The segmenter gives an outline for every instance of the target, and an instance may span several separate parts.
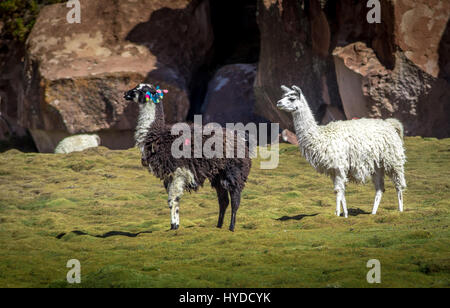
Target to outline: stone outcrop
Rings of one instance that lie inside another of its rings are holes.
[[[360,117],[370,117],[379,118],[396,117],[405,124],[405,134],[442,137],[450,136],[450,85],[448,81],[448,24],[450,13],[450,3],[446,1],[412,1],[400,0],[395,2],[382,0],[382,23],[376,27],[373,39],[368,43],[358,42],[335,48],[333,53],[335,62],[338,84],[344,110],[347,118]]]
[[[185,120],[189,109],[189,84],[191,76],[201,64],[212,45],[213,37],[208,14],[208,1],[165,1],[159,0],[129,1],[103,1],[87,0],[81,2],[81,24],[69,24],[66,20],[66,15],[69,10],[63,3],[43,7],[28,40],[26,75],[24,99],[18,102],[20,109],[29,111],[20,114],[20,124],[30,130],[40,151],[51,153],[61,137],[74,134],[96,132],[102,139],[103,145],[113,148],[126,148],[133,145],[132,134],[137,116],[137,106],[127,104],[122,97],[124,91],[143,81],[152,82],[170,91],[165,101],[167,121],[172,122]],[[116,139],[122,139],[119,145]]]
[[[318,122],[322,124],[337,120],[366,117],[382,118],[397,117],[404,123],[406,134],[439,137],[450,137],[450,0],[381,0],[381,23],[368,23],[366,17],[369,10],[366,1],[342,0],[260,0],[240,2],[239,8],[247,13],[234,15],[239,21],[255,10],[259,31],[253,36],[255,26],[252,17],[242,23],[246,37],[260,37],[260,41],[232,36],[237,25],[227,27],[237,6],[225,1],[219,5],[207,0],[102,0],[82,0],[81,5],[81,24],[69,24],[65,18],[69,10],[64,3],[46,6],[42,9],[25,46],[11,42],[0,42],[0,141],[16,136],[24,136],[30,132],[40,152],[52,152],[61,139],[74,134],[97,133],[105,146],[113,149],[133,147],[133,132],[137,116],[137,107],[124,101],[121,94],[142,81],[154,83],[169,90],[164,102],[168,122],[183,121],[202,108],[205,122],[261,122],[268,121],[280,123],[280,128],[294,130],[291,116],[277,109],[276,104],[281,95],[280,84],[301,86]],[[218,18],[217,12],[228,6],[228,18]],[[235,64],[256,61],[259,47],[259,61],[256,66]],[[206,92],[207,82],[214,75]],[[219,38],[214,41],[214,30]]]
[[[258,123],[264,121],[262,118],[254,114],[253,111],[255,100],[253,86],[256,74],[256,64],[234,64],[227,65],[218,70],[209,84],[205,100],[202,109],[203,119],[205,123],[214,122],[224,125],[227,123],[236,123],[240,122],[246,124],[250,122],[254,122]]]
[[[295,133],[292,132],[287,129],[285,129],[281,132],[280,137],[280,141],[287,143],[289,143],[295,145],[299,145],[298,140],[298,139]]]
[[[340,105],[340,99],[338,93],[333,61],[329,55],[331,32],[326,16],[319,1],[313,0],[307,2],[287,0],[258,0],[258,7],[257,18],[261,34],[261,49],[255,85],[256,104],[255,109],[258,114],[273,122],[279,122],[281,126],[294,131],[291,116],[277,109],[275,104],[281,97],[280,85],[297,85],[301,87],[315,114],[322,105]]]
[[[442,137],[450,137],[449,54],[450,47],[449,30],[450,2],[445,0],[381,0],[381,23],[368,24],[366,17],[369,10],[364,0],[356,2],[351,0],[329,1],[260,0],[258,4],[258,20],[261,32],[261,54],[255,86],[257,112],[272,121],[280,122],[283,128],[293,129],[290,117],[276,109],[275,104],[281,94],[279,84],[300,85],[318,119],[325,123],[335,119],[347,118],[374,117],[379,118],[396,117],[403,121],[407,134]]]

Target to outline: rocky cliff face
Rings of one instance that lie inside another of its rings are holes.
[[[123,92],[144,81],[158,84],[170,92],[165,101],[166,118],[170,123],[185,120],[190,106],[188,86],[192,75],[201,64],[211,48],[213,39],[209,17],[209,3],[205,1],[102,1],[87,0],[81,2],[82,20],[80,24],[70,24],[65,20],[68,10],[63,3],[45,7],[40,13],[27,42],[24,98],[18,101],[20,108],[27,111],[20,114],[19,123],[30,130],[36,144],[41,152],[51,152],[60,139],[70,134],[96,132],[100,135],[103,145],[113,148],[125,148],[133,146],[132,133],[136,124],[137,107],[122,100]]]
[[[399,0],[395,1],[381,0],[381,23],[368,24],[366,17],[370,9],[366,7],[366,1],[327,1],[259,0],[258,4],[259,22],[262,40],[261,54],[255,87],[258,112],[272,121],[278,121],[285,127],[292,129],[290,118],[276,110],[275,104],[280,95],[279,84],[296,84],[301,86],[313,110],[319,118],[323,116],[322,110],[330,111],[335,106],[344,111],[346,118],[361,117],[396,117],[404,122],[407,134],[442,137],[450,137],[450,89],[448,81],[449,33],[450,2],[443,0]]]
[[[2,72],[0,75],[0,141],[4,141],[13,138],[18,138],[26,136],[26,129],[19,124],[18,118],[22,111],[18,109],[17,101],[23,96],[23,91],[22,74],[24,66],[24,55],[25,53],[23,45],[10,40],[0,40],[0,71]]]
[[[341,105],[340,98],[338,94],[336,79],[334,72],[333,61],[329,55],[330,45],[330,29],[324,12],[319,1],[313,0],[305,4],[301,1],[279,0],[258,0],[258,22],[261,33],[261,52],[255,84],[256,108],[257,113],[273,122],[280,122],[283,127],[293,130],[291,116],[279,110],[275,106],[281,95],[280,85],[297,85],[301,87],[308,99],[311,107],[318,120],[323,116],[318,112],[322,105]]]
[[[227,123],[241,123],[246,124],[252,122],[258,123],[265,121],[261,118],[256,116],[253,112],[255,101],[255,97],[253,91],[253,86],[256,74],[256,64],[232,64],[225,66],[218,70],[210,82],[203,106],[203,119],[206,123],[215,122],[224,126]]]
[[[404,122],[406,134],[413,135],[445,137],[450,136],[449,116],[450,112],[450,89],[448,81],[448,47],[449,43],[448,26],[450,11],[450,1],[414,1],[401,0],[397,1],[382,1],[382,23],[375,26],[373,37],[336,47],[333,52],[340,94],[347,118],[356,117],[396,117]]]
[[[52,152],[58,141],[69,135],[80,133],[98,133],[102,139],[102,144],[112,148],[126,148],[133,145],[132,133],[137,115],[137,107],[122,100],[122,92],[142,81],[156,83],[171,91],[165,100],[166,115],[169,122],[183,121],[194,111],[203,111],[206,118],[217,122],[267,120],[280,123],[282,128],[293,129],[290,116],[278,110],[275,105],[281,94],[280,84],[297,85],[302,88],[318,120],[322,123],[356,117],[396,117],[403,121],[408,135],[450,137],[450,51],[450,2],[446,0],[381,0],[381,23],[368,24],[366,1],[342,0],[338,1],[258,0],[227,1],[213,0],[106,0],[102,1],[84,0],[81,4],[82,17],[81,24],[70,24],[65,20],[69,9],[63,4],[50,5],[42,9],[25,47],[8,43],[8,51],[0,49],[0,96],[1,100],[0,139],[7,139],[10,134],[23,135],[29,130],[40,152]],[[224,78],[233,79],[224,87],[217,88]],[[233,34],[241,26],[243,36]],[[259,37],[259,43],[250,37]],[[220,16],[221,11],[230,18]],[[259,58],[254,55],[259,48]]]

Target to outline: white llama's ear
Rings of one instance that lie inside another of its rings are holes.
[[[292,88],[292,89],[296,91],[299,95],[300,97],[302,94],[302,90],[297,86],[293,85]]]
[[[291,89],[290,89],[284,85],[282,85],[281,88],[283,92],[283,94],[285,94],[291,91]]]

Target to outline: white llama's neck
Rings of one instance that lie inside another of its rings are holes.
[[[142,150],[144,145],[145,139],[150,128],[150,127],[155,120],[155,104],[151,103],[144,104],[139,104],[139,113],[137,125],[135,133],[135,145]]]
[[[293,120],[296,134],[298,139],[299,145],[301,149],[304,156],[309,160],[309,149],[313,146],[317,139],[320,133],[319,128],[309,107],[307,106],[302,106],[300,109],[292,113],[293,115]]]

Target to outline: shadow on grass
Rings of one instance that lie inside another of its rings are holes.
[[[142,231],[137,233],[133,233],[120,231],[110,231],[105,233],[101,235],[92,235],[82,231],[76,230],[69,232],[78,235],[86,235],[95,237],[100,238],[107,238],[113,236],[121,236],[132,237],[136,237],[141,234],[146,233],[152,233],[152,231]],[[67,234],[66,233],[62,233],[58,235],[55,238],[60,239]]]
[[[366,215],[370,215],[371,213],[372,212],[367,212],[359,208],[355,209],[348,209],[348,215],[351,216]],[[341,216],[343,215],[342,213]]]
[[[316,216],[319,214],[317,213],[315,214],[302,214],[294,216],[285,216],[275,219],[279,221],[295,220],[299,221],[306,217],[311,217]]]

